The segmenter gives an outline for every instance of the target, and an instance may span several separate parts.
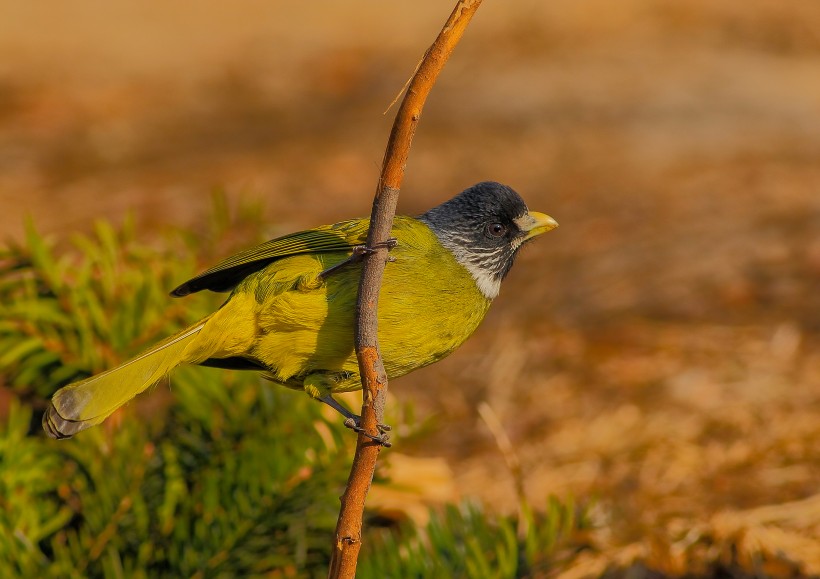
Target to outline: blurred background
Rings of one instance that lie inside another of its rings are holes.
[[[562,226],[524,250],[487,319],[471,341],[444,362],[391,383],[392,394],[434,425],[429,434],[398,452],[442,459],[451,482],[448,498],[478,497],[504,511],[516,508],[513,478],[477,407],[486,401],[515,445],[529,497],[596,497],[617,544],[647,555],[653,541],[683,541],[689,531],[721,534],[774,532],[799,562],[817,565],[820,512],[820,166],[820,3],[791,0],[622,0],[486,1],[430,95],[409,161],[398,212],[416,215],[479,180],[495,179],[517,188],[531,208],[552,214]],[[98,221],[135,215],[140,240],[155,244],[170,226],[204,232],[214,188],[224,189],[230,205],[261,201],[267,236],[368,214],[394,108],[385,113],[451,9],[439,1],[321,3],[76,1],[69,3],[1,2],[0,39],[0,234],[22,240],[26,216],[58,242]]]

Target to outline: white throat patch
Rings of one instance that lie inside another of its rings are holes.
[[[463,264],[473,277],[480,291],[487,299],[492,300],[497,297],[500,291],[501,280],[496,279],[481,268],[469,263]]]
[[[472,276],[478,288],[487,299],[492,300],[497,297],[500,291],[501,280],[480,266],[474,263],[470,258],[469,251],[458,245],[444,242],[445,246],[452,252],[455,258]]]

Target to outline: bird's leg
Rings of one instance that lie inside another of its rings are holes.
[[[385,447],[389,447],[393,445],[389,442],[389,435],[387,434],[391,429],[390,425],[380,424],[377,425],[379,435],[372,435],[366,432],[361,425],[361,417],[353,413],[342,405],[329,394],[316,399],[326,404],[341,414],[345,417],[344,425],[355,432],[360,433]]]
[[[384,247],[391,251],[398,243],[396,238],[390,238],[384,242],[380,242],[371,247],[364,245],[357,245],[352,248],[352,254],[345,260],[320,272],[318,278],[322,279],[350,264],[358,262],[365,255],[372,254],[378,249]],[[389,261],[393,261],[393,258],[388,258]]]

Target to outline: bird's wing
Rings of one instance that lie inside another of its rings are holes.
[[[170,294],[175,297],[182,297],[205,289],[217,292],[229,291],[250,274],[260,270],[276,260],[295,255],[304,254],[351,251],[352,247],[365,243],[369,223],[369,219],[356,219],[286,235],[269,241],[228,258],[217,265],[175,288]]]

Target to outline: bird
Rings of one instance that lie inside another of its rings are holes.
[[[303,392],[339,411],[349,422],[359,418],[338,402],[332,394],[362,389],[354,346],[354,321],[362,254],[373,250],[365,246],[370,219],[359,218],[285,235],[234,255],[175,288],[170,296],[181,297],[204,290],[229,293],[226,301],[210,315],[116,367],[59,389],[53,396],[41,422],[51,438],[65,439],[100,422],[182,364],[257,371],[268,381]],[[388,378],[393,379],[437,361],[452,353],[475,331],[486,314],[521,248],[534,238],[559,226],[550,215],[529,210],[520,195],[509,186],[487,180],[472,186],[417,217],[395,216],[391,230],[390,257],[383,275],[378,308],[378,340]]]

